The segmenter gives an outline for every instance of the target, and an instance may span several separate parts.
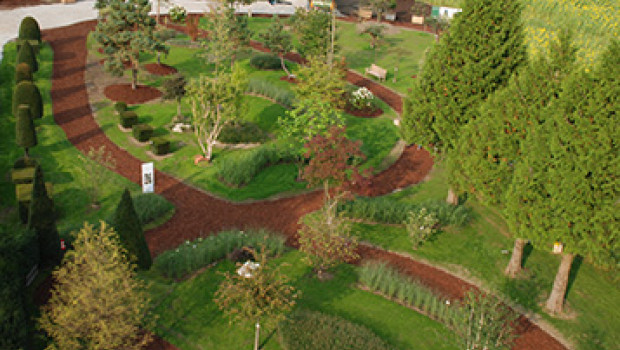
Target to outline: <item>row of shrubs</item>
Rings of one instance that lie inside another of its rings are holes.
[[[282,347],[286,350],[340,350],[344,349],[351,350],[390,350],[395,348],[386,343],[369,329],[361,325],[356,324],[340,317],[324,314],[316,311],[312,311],[304,309],[298,309],[289,316],[280,326],[278,330],[278,334]]]
[[[288,109],[292,109],[295,100],[295,96],[293,92],[285,88],[276,85],[264,78],[258,77],[253,77],[248,80],[247,92],[267,97],[273,100],[277,103],[283,106]]]
[[[268,166],[281,162],[293,161],[295,158],[295,154],[287,151],[275,144],[269,143],[238,154],[231,155],[221,160],[218,167],[218,177],[230,185],[241,186],[248,183],[263,169]]]
[[[120,118],[120,124],[123,128],[127,129],[131,128],[133,137],[140,142],[146,142],[150,140],[152,144],[152,150],[155,155],[164,155],[170,152],[170,141],[166,138],[161,136],[157,137],[153,137],[154,128],[151,125],[139,123],[139,119],[136,112],[127,110],[128,106],[125,102],[117,102],[114,107]]]
[[[381,197],[370,198],[366,197],[358,197],[354,200],[341,203],[338,208],[338,212],[343,212],[347,217],[368,220],[379,223],[402,224],[406,223],[410,212],[419,212],[422,208],[426,208],[427,212],[435,215],[441,225],[465,225],[470,219],[472,214],[470,209],[464,206],[456,206],[440,201],[429,201],[421,203],[405,203]]]
[[[234,250],[243,247],[252,247],[256,249],[264,245],[270,255],[281,255],[285,250],[285,243],[286,239],[283,236],[263,230],[253,231],[230,230],[222,232],[216,235],[198,239],[191,242],[187,241],[175,249],[169,250],[158,256],[154,262],[154,269],[163,275],[170,278],[180,278],[225,257]]]

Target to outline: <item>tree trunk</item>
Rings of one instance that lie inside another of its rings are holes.
[[[446,199],[446,202],[453,205],[458,205],[458,197],[457,195],[452,188],[449,188],[448,195]]]
[[[181,100],[179,99],[177,99],[177,116],[180,117],[181,117]]]
[[[546,307],[549,312],[553,314],[560,314],[563,310],[564,298],[566,293],[570,271],[575,255],[570,253],[564,253],[562,257],[561,263],[555,278],[552,291],[546,303]]]
[[[284,55],[279,55],[281,63],[281,65],[284,71],[286,72],[288,78],[291,74],[290,73],[286,67],[286,65],[284,59]]]
[[[518,237],[515,241],[513,251],[509,262],[504,272],[507,276],[511,278],[515,278],[517,274],[521,271],[521,267],[523,254],[523,250],[527,240]]]
[[[136,68],[132,68],[132,89],[135,90],[137,89],[138,81],[137,75],[137,70]]]
[[[211,142],[207,142],[207,152],[205,156],[205,157],[209,163],[210,162],[212,157],[213,144],[215,143]]]
[[[24,147],[25,157],[27,159],[29,159],[29,149],[28,147]]]
[[[161,56],[161,52],[157,52],[157,64],[160,65],[161,65],[161,61],[160,60]]]
[[[254,350],[259,350],[259,346],[260,330],[260,326],[259,322],[257,322],[255,328],[255,337],[254,346]]]

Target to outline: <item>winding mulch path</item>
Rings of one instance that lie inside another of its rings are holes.
[[[190,186],[164,173],[156,171],[157,191],[176,206],[176,212],[172,219],[158,228],[148,231],[145,235],[151,251],[154,256],[183,242],[227,228],[236,227],[240,228],[263,227],[288,234],[290,244],[294,243],[299,220],[302,216],[319,208],[322,204],[322,192],[316,191],[286,198],[244,203],[233,203],[213,197],[205,192]],[[55,121],[65,132],[68,140],[80,151],[85,152],[90,147],[105,146],[113,155],[116,160],[116,172],[134,182],[139,184],[141,162],[109,140],[95,121],[90,107],[84,79],[87,52],[86,47],[86,35],[95,27],[95,20],[44,31],[44,39],[50,43],[54,51],[54,59],[51,95],[53,102],[53,113]],[[364,245],[360,250],[361,259],[378,259],[386,261],[449,297],[461,298],[466,290],[474,286],[448,273],[407,257]],[[422,179],[432,168],[432,158],[427,152],[410,146],[406,148],[401,157],[394,166],[376,176],[372,185],[359,191],[375,195],[389,192],[395,188],[413,184]],[[519,331],[520,336],[514,349],[541,350],[559,350],[566,349],[559,342],[523,317]],[[400,97],[386,89],[382,93],[389,95],[388,102],[400,111]],[[365,83],[364,78],[351,73],[349,77],[365,84],[374,92],[382,87],[374,82]],[[166,343],[159,340],[159,345]]]

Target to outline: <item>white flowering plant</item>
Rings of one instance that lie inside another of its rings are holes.
[[[407,231],[412,240],[413,249],[417,249],[429,238],[436,232],[439,221],[435,214],[429,212],[426,208],[422,208],[418,211],[413,211],[409,212],[406,224]]]
[[[369,89],[365,87],[361,87],[350,93],[349,103],[353,108],[358,110],[369,109],[375,109],[375,97],[373,93]]]

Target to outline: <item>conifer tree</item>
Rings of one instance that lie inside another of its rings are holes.
[[[28,41],[24,41],[20,46],[18,54],[16,63],[18,64],[25,63],[30,67],[32,72],[37,72],[39,68],[35,53],[32,47]]]
[[[59,263],[61,259],[60,240],[56,225],[53,201],[49,196],[47,192],[41,167],[37,165],[33,183],[32,198],[30,204],[28,223],[28,227],[36,233],[39,245],[40,261],[43,266],[53,266]]]
[[[100,18],[94,33],[94,37],[98,43],[102,45],[106,57],[105,64],[105,69],[116,76],[122,76],[125,62],[129,62],[131,66],[132,78],[132,89],[136,89],[138,85],[139,56],[141,52],[153,53],[163,50],[162,43],[155,34],[156,21],[148,15],[151,8],[148,0],[108,0],[101,3]]]
[[[135,257],[138,268],[146,270],[150,268],[152,262],[149,249],[145,239],[142,226],[135,210],[131,196],[128,189],[125,190],[113,216],[112,222],[120,239],[121,244],[131,256]]]
[[[29,65],[25,63],[20,63],[16,66],[15,81],[16,85],[22,81],[28,81],[32,82],[33,78],[31,69]]]
[[[30,109],[30,117],[37,120],[43,116],[43,106],[42,97],[37,86],[30,81],[22,81],[16,85],[13,95],[12,102],[13,115],[17,116],[18,110],[18,106],[24,104],[28,105]]]
[[[403,115],[403,135],[408,141],[424,145],[433,144],[438,152],[448,157],[458,157],[460,154],[451,154],[462,127],[475,117],[479,107],[491,93],[505,85],[516,68],[524,62],[526,56],[521,19],[521,3],[514,1],[466,0],[463,6],[463,12],[453,20],[450,31],[431,50],[426,58],[419,84],[412,91],[408,98],[407,109]],[[451,190],[449,201],[455,203],[456,197]]]
[[[30,111],[27,105],[20,105],[18,111],[16,126],[16,141],[19,146],[24,148],[26,158],[30,157],[29,156],[29,148],[34,147],[37,143],[37,139],[36,135],[33,121],[30,115]]]
[[[32,16],[28,16],[23,18],[20,24],[18,38],[24,40],[24,41],[33,40],[41,44],[41,36],[40,27],[37,21]]]

